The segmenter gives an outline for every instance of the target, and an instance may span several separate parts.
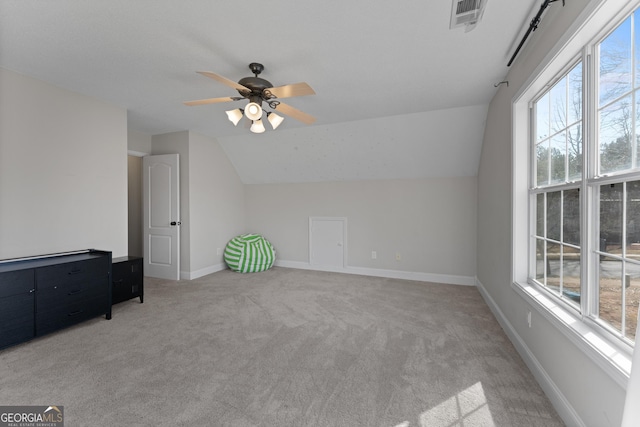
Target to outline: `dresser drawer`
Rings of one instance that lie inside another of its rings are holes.
[[[112,303],[114,304],[136,297],[140,297],[142,293],[142,281],[135,279],[131,280],[115,279],[114,277],[113,282],[112,299]]]
[[[4,272],[0,273],[0,298],[13,295],[28,293],[34,289],[34,269],[27,269],[25,270],[19,270]]]
[[[0,349],[27,341],[34,337],[34,326],[33,317],[28,323],[8,326],[0,329]]]
[[[0,298],[0,331],[3,327],[22,323],[31,318],[33,318],[34,306],[34,293],[26,293],[24,294],[10,297]]]
[[[82,301],[98,297],[102,298],[106,302],[109,294],[108,277],[104,277],[87,279],[83,281],[65,283],[61,282],[58,284],[48,288],[38,290],[36,301],[36,312],[50,311],[52,307],[62,307]]]
[[[142,276],[142,271],[143,267],[142,262],[142,258],[138,259],[123,261],[118,261],[118,259],[115,259],[112,266],[112,271],[114,279],[117,278],[127,280],[135,280]]]
[[[121,257],[113,260],[112,269],[112,303],[115,304],[135,297],[139,297],[142,304],[143,300],[143,259],[139,257]]]
[[[36,313],[36,322],[35,329],[37,335],[42,335],[101,315],[107,313],[109,307],[105,295],[77,301],[69,302],[68,304],[48,307],[47,309]]]
[[[0,348],[2,348],[31,339],[34,335],[34,293],[24,293],[23,294],[4,298],[0,298]]]
[[[81,282],[97,276],[108,276],[108,263],[104,257],[93,259],[64,263],[40,268],[36,269],[36,281],[38,291],[45,289],[54,287],[62,283],[77,282]]]

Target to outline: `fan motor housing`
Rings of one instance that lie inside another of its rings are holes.
[[[268,81],[264,79],[257,77],[246,77],[239,80],[238,83],[243,86],[251,90],[252,93],[258,94],[262,94],[263,90],[274,86]],[[241,94],[243,93],[239,91]]]

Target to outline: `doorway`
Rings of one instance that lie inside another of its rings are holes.
[[[128,255],[142,257],[143,253],[142,204],[142,156],[128,154],[128,159]]]

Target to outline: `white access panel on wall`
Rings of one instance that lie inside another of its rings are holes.
[[[145,276],[175,280],[180,280],[180,238],[179,227],[180,223],[179,200],[179,154],[174,154],[146,156],[143,159],[143,189],[144,267]]]
[[[339,270],[344,268],[347,264],[346,256],[347,254],[346,246],[347,240],[347,217],[309,217],[309,257],[311,265],[331,270]]]

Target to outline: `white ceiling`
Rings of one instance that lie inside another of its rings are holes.
[[[320,181],[325,180],[397,178],[453,175],[472,176],[477,172],[486,108],[508,70],[506,63],[538,3],[534,0],[488,0],[483,19],[473,31],[449,30],[452,0],[356,1],[328,0],[318,1],[110,0],[0,0],[0,66],[128,109],[129,129],[152,135],[186,129],[218,139],[245,183]],[[244,101],[195,107],[183,106],[182,101],[238,95],[233,89],[194,72],[209,70],[235,81],[250,75],[249,62],[262,62],[266,67],[261,76],[276,86],[304,81],[313,87],[317,95],[287,99],[286,103],[318,118],[310,127],[288,117],[278,130],[255,135],[240,123],[236,128],[227,119],[224,110],[244,105]]]

